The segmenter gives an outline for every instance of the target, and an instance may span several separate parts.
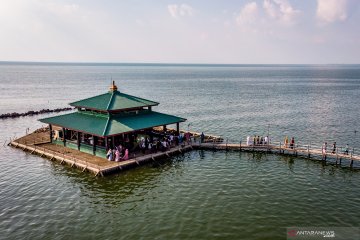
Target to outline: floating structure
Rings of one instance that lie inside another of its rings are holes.
[[[47,128],[41,129],[18,139],[11,141],[10,145],[40,156],[59,161],[80,168],[84,171],[89,171],[101,175],[120,170],[149,161],[155,161],[159,158],[165,157],[192,149],[192,145],[173,144],[165,148],[152,150],[146,149],[139,150],[140,139],[146,139],[150,142],[157,143],[166,136],[177,138],[180,134],[180,123],[187,120],[184,118],[153,111],[152,108],[160,103],[119,92],[113,80],[109,92],[69,104],[77,110],[71,113],[38,120],[49,125]],[[120,144],[124,153],[122,161],[107,161],[107,153],[109,149],[119,148]],[[167,125],[176,125],[175,129],[167,129]]]
[[[326,163],[353,168],[354,161],[360,163],[360,156],[354,154],[354,149],[348,153],[341,152],[338,147],[335,152],[331,151],[324,151],[319,147],[307,145],[297,145],[292,148],[281,143],[277,143],[257,145],[245,145],[240,142],[236,144],[232,143],[224,142],[222,138],[215,136],[206,136],[204,142],[201,142],[200,134],[193,133],[192,141],[174,146],[164,151],[155,152],[144,154],[138,152],[134,153],[129,160],[118,162],[108,161],[102,157],[96,156],[92,154],[86,153],[70,148],[58,144],[50,143],[49,138],[49,129],[45,130],[32,133],[11,142],[10,145],[16,148],[19,148],[32,154],[37,154],[52,160],[56,160],[61,163],[66,163],[73,167],[77,167],[84,171],[92,172],[96,175],[104,175],[117,172],[150,162],[156,162],[160,159],[183,153],[187,151],[196,150],[215,150],[232,151],[268,153],[301,157],[308,159],[321,161]]]
[[[15,140],[10,143],[10,145],[21,150],[47,158],[52,161],[57,161],[61,164],[67,164],[73,167],[79,168],[84,172],[91,172],[98,176],[98,175],[103,176],[108,174],[117,172],[144,164],[150,162],[155,162],[162,158],[185,152],[193,149],[191,145],[179,145],[169,149],[165,152],[160,151],[149,154],[142,154],[139,152],[132,154],[130,159],[121,162],[109,161],[104,158],[60,145],[49,142],[49,131],[33,133]]]
[[[153,111],[152,108],[160,103],[119,92],[114,81],[108,92],[103,94],[71,103],[69,104],[78,110],[72,113],[48,118],[40,119],[40,121],[49,125],[49,134],[50,142],[61,144],[65,147],[76,149],[83,152],[91,153],[96,156],[105,157],[106,152],[109,148],[113,149],[120,144],[131,152],[136,148],[137,139],[148,137],[152,143],[154,137],[160,137],[162,133],[156,132],[152,128],[162,126],[164,133],[167,129],[167,125],[176,124],[175,136],[179,134],[179,124],[187,119]]]
[[[113,81],[109,92],[96,96],[71,103],[69,104],[78,110],[72,113],[41,119],[41,122],[48,124],[47,128],[41,129],[18,139],[11,141],[9,145],[52,160],[56,160],[62,163],[67,163],[72,167],[77,167],[85,171],[92,172],[96,175],[103,175],[140,165],[144,163],[157,161],[157,159],[189,151],[193,149],[226,150],[276,153],[280,154],[300,156],[315,160],[320,158],[323,162],[333,159],[336,165],[342,166],[344,160],[348,161],[348,166],[352,168],[355,161],[360,162],[360,156],[356,156],[353,150],[345,153],[338,150],[329,152],[321,148],[308,145],[289,147],[280,143],[249,145],[244,145],[240,140],[238,144],[226,142],[221,137],[208,135],[204,136],[195,132],[185,132],[180,130],[180,122],[186,122],[185,118],[152,111],[152,107],[156,106],[160,103],[129,95],[118,91],[117,87]],[[147,139],[151,142],[157,142],[165,136],[171,136],[177,139],[181,135],[188,135],[187,141],[175,141],[168,147],[153,151],[148,149],[139,150],[140,139]],[[110,161],[106,159],[108,149],[113,149],[120,145],[131,153],[121,162]],[[176,125],[176,129],[168,128],[167,125]]]

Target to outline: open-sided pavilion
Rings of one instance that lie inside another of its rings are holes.
[[[159,137],[159,132],[154,131],[155,127],[162,127],[165,132],[167,125],[176,124],[176,130],[175,135],[179,135],[179,124],[187,120],[184,118],[153,111],[152,107],[156,106],[160,103],[119,92],[113,81],[109,91],[103,94],[71,103],[69,104],[77,109],[77,111],[67,114],[40,119],[41,122],[49,124],[51,141],[55,143],[62,144],[67,147],[78,149],[79,151],[90,152],[95,155],[104,156],[107,149],[112,148],[120,144],[130,150],[135,147],[134,144],[139,136],[148,136],[152,142],[153,137]]]

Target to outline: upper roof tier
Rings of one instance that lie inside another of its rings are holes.
[[[93,110],[106,111],[117,111],[133,109],[158,105],[160,103],[149,100],[130,95],[119,92],[114,82],[113,82],[109,92],[99,95],[85,99],[70,103],[71,106]]]

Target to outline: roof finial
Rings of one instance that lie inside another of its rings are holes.
[[[115,81],[112,81],[112,85],[110,87],[110,92],[118,91],[117,90],[117,86],[115,85]]]

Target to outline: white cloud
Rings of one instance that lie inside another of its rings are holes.
[[[263,7],[268,16],[281,22],[285,24],[290,24],[294,23],[295,20],[300,11],[293,8],[287,0],[264,0],[263,5]]]
[[[170,14],[173,18],[177,18],[187,16],[192,16],[194,12],[194,10],[190,5],[184,4],[179,5],[175,4],[170,4],[172,5],[168,5],[168,7],[167,7]]]
[[[317,3],[317,15],[318,19],[325,23],[331,23],[337,21],[345,21],[347,17],[347,0],[318,0]]]
[[[252,2],[247,4],[242,8],[242,9],[237,17],[236,16],[236,21],[238,25],[242,25],[242,26],[251,24],[255,22],[258,14],[258,9],[257,4],[256,2]]]

